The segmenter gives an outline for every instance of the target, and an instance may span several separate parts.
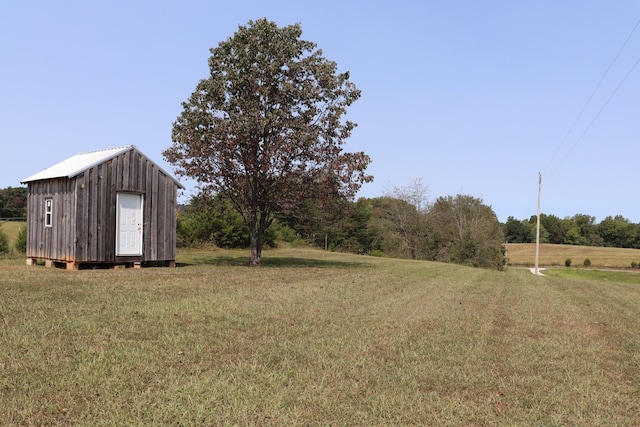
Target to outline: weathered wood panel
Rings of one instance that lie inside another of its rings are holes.
[[[171,178],[165,175],[165,185],[166,189],[165,198],[164,230],[165,236],[165,246],[164,259],[168,259],[175,260],[175,249],[176,221],[177,209],[176,205],[177,189]]]
[[[98,244],[96,254],[96,259],[101,260],[107,260],[106,251],[107,248],[106,243],[107,237],[104,233],[108,217],[108,213],[106,207],[108,203],[106,188],[105,172],[107,168],[106,162],[96,166],[97,172],[97,184],[96,188],[98,193],[96,210],[97,209],[96,237]]]
[[[76,222],[76,235],[74,257],[73,261],[86,261],[88,258],[88,246],[89,212],[88,208],[89,204],[89,192],[87,191],[88,177],[88,171],[86,171],[75,178],[76,182],[75,186],[77,195],[77,212],[75,220]]]
[[[157,257],[163,259],[166,255],[166,247],[165,247],[167,238],[166,229],[167,213],[167,198],[166,175],[159,173],[158,177],[157,210],[157,218],[158,222],[157,235]]]
[[[88,170],[89,174],[89,181],[86,188],[89,194],[88,219],[88,233],[87,254],[88,260],[93,261],[99,260],[98,255],[98,247],[100,244],[97,234],[97,230],[99,217],[98,212],[98,200],[100,196],[98,189],[97,166]]]
[[[130,155],[130,151],[119,156],[118,159],[122,164],[122,176],[121,189],[129,189],[130,181],[129,182],[130,174],[129,165]]]
[[[44,256],[44,199],[42,195],[42,182],[34,182],[29,185],[27,199],[27,247],[26,256],[32,258]]]
[[[116,224],[115,219],[115,213],[117,204],[116,193],[117,195],[116,186],[117,181],[116,179],[117,163],[112,159],[107,162],[107,168],[106,172],[107,176],[107,181],[105,199],[109,202],[106,211],[108,215],[105,220],[106,224],[106,230],[104,234],[106,249],[106,260],[115,260],[115,255],[116,251],[115,246]]]
[[[59,233],[60,243],[58,247],[60,251],[59,256],[60,259],[65,260],[73,259],[74,255],[73,253],[74,241],[76,236],[74,227],[76,210],[74,186],[72,181],[68,180],[59,180],[64,185],[64,189],[61,194],[61,201],[62,199],[61,209],[62,223],[60,229],[56,231]]]
[[[148,249],[148,260],[156,260],[160,258],[157,251],[158,245],[158,239],[161,238],[158,234],[158,204],[159,200],[157,198],[159,184],[158,179],[159,172],[156,168],[152,168],[152,188],[150,196],[151,207],[150,224],[149,230],[151,243]]]
[[[70,252],[69,239],[73,239],[74,234],[70,227],[71,222],[74,211],[73,202],[73,194],[70,188],[69,179],[56,179],[45,181],[35,182],[29,184],[27,201],[28,205],[27,228],[27,258],[45,258],[57,260],[64,260]],[[46,204],[47,198],[52,200],[52,220],[51,227],[45,226]]]

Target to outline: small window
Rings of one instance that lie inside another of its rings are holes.
[[[45,202],[45,226],[47,227],[51,227],[52,225],[52,199],[46,199]]]

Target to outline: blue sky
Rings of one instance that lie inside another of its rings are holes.
[[[199,80],[207,76],[209,50],[250,20],[266,17],[282,26],[300,22],[304,38],[317,43],[327,58],[336,61],[341,72],[348,70],[363,95],[347,113],[359,125],[346,146],[347,151],[365,151],[374,159],[369,169],[376,181],[363,187],[359,196],[375,197],[419,178],[428,187],[430,200],[446,195],[467,194],[482,198],[504,222],[510,215],[522,220],[536,214],[538,172],[543,173],[542,212],[563,217],[581,213],[595,216],[598,222],[608,215],[621,215],[640,223],[640,167],[640,67],[632,68],[640,58],[640,28],[633,33],[591,100],[586,103],[615,56],[640,19],[640,3],[636,0],[590,1],[454,1],[241,1],[64,1],[8,1],[0,3],[0,188],[20,185],[20,180],[79,152],[133,144],[168,171],[173,171],[160,155],[170,144],[171,125]]]

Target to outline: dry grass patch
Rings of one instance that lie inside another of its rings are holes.
[[[603,268],[630,268],[632,262],[640,263],[640,249],[617,248],[582,246],[547,244],[540,244],[539,259],[540,265],[548,267],[553,266],[564,266],[567,258],[572,260],[572,266],[577,267],[582,267],[585,259],[589,259],[592,267]],[[535,244],[510,243],[506,245],[509,265],[520,266],[533,266],[535,261]]]
[[[230,251],[180,253],[178,269],[67,271],[24,266],[18,261],[0,260],[0,417],[6,425],[559,425],[637,425],[640,408],[640,332],[636,326],[640,308],[640,289],[634,285],[534,276],[522,271],[497,272],[434,263],[393,260],[306,250],[266,251],[262,268],[246,268],[247,253]]]

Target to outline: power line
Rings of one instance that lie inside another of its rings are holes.
[[[640,58],[633,64],[633,65],[622,80],[617,86],[594,117],[592,119],[562,159],[553,171],[552,174],[553,174],[569,155],[585,135],[592,125],[609,103],[618,90],[626,80],[640,62]]]
[[[553,154],[544,170],[545,172],[547,170],[574,129],[587,107],[591,102],[595,94],[599,89],[602,83],[617,60],[620,54],[625,47],[640,24],[640,20],[639,18],[635,25],[619,49],[589,97],[578,114],[576,118]],[[640,58],[633,66],[602,107],[591,121],[587,127],[554,169],[551,175],[553,175],[558,168],[573,150],[577,144],[582,138],[606,106],[622,84],[640,61]]]

